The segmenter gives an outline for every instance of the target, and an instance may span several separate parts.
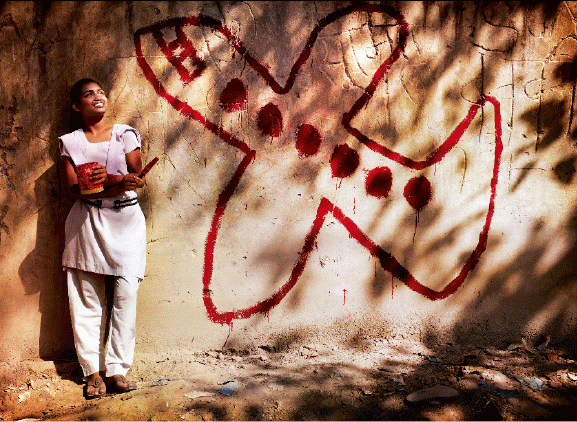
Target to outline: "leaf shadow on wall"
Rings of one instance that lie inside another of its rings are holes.
[[[572,203],[567,211],[559,210],[567,215],[554,226],[548,224],[550,220],[546,214],[533,221],[526,236],[521,236],[524,242],[515,244],[515,252],[496,268],[490,270],[485,284],[477,290],[478,297],[462,308],[463,319],[472,317],[478,323],[469,327],[458,318],[449,334],[458,341],[465,342],[468,338],[501,337],[500,346],[504,347],[527,336],[531,342],[548,335],[551,339],[551,347],[557,347],[573,355],[577,354],[575,339],[577,328],[567,322],[574,321],[577,308],[574,299],[577,289],[577,205]],[[567,191],[567,198],[574,198],[571,194],[575,179],[577,156],[575,152],[577,137],[577,123],[574,118],[571,92],[574,92],[577,79],[577,55],[568,62],[557,64],[554,73],[556,81],[566,88],[565,94],[569,99],[542,102],[520,115],[520,119],[532,128],[531,133],[537,134],[536,141],[529,140],[518,148],[514,157],[528,156],[519,177],[508,189],[512,194],[542,182],[531,177],[541,170],[537,163],[547,162],[547,157],[558,151],[549,172],[549,182]],[[487,251],[497,250],[502,242],[498,233],[494,233],[489,240]],[[429,331],[424,337],[427,345],[438,344],[439,334]]]
[[[449,342],[468,344],[479,352],[490,341],[496,342],[495,346],[504,349],[513,342],[519,342],[522,336],[528,333],[531,342],[543,335],[551,335],[551,347],[565,349],[571,354],[577,352],[574,339],[577,333],[574,326],[567,326],[567,322],[574,321],[577,286],[577,207],[573,203],[559,226],[549,227],[547,215],[534,219],[530,225],[521,227],[528,232],[513,246],[507,244],[495,230],[489,232],[488,252],[501,251],[502,258],[496,268],[486,268],[488,253],[482,256],[479,265],[485,275],[479,286],[466,285],[461,288],[472,294],[458,297],[461,310],[444,333],[428,328],[417,334],[422,342],[435,354],[442,353]],[[532,133],[541,135],[540,142],[528,141],[529,145],[521,145],[517,153],[531,149],[528,168],[545,159],[553,148],[567,149],[561,142],[574,143],[577,132],[575,126],[567,128],[559,117],[559,111],[563,109],[565,118],[569,112],[568,101],[544,100],[540,105],[514,117],[529,124]],[[316,419],[329,418],[336,406],[343,406],[340,396],[327,388],[321,391],[316,390],[302,396],[301,405],[292,415],[293,419]],[[571,151],[568,155],[558,154],[549,173],[549,182],[568,189],[574,181],[576,155]],[[309,328],[297,328],[272,336],[268,344],[272,350],[286,350],[315,338],[314,321]],[[388,336],[386,324],[382,323],[382,333],[366,324],[355,333],[341,340],[343,345],[354,350],[369,346],[376,335]],[[499,195],[511,195],[524,189],[532,190],[537,186],[531,169],[521,171],[522,176],[512,183],[508,190],[500,186],[496,207],[499,207]],[[398,413],[385,413],[381,401],[361,409],[350,419],[405,419]],[[388,282],[382,275],[373,279],[367,291],[380,305],[386,293],[391,293]],[[487,406],[487,414],[470,414],[471,419],[501,419],[502,415],[492,406]],[[410,378],[416,384],[429,374],[428,364],[421,364]],[[565,417],[572,415],[565,406],[548,406],[549,410]],[[487,399],[487,394],[477,389],[477,396],[471,394],[471,399],[480,399],[484,407],[493,402]],[[567,76],[567,65],[560,65],[558,74],[573,84],[576,78]],[[317,372],[319,379],[324,371],[338,371],[340,367],[333,368],[325,364]],[[436,245],[451,244],[455,235],[438,239]],[[229,345],[234,346],[242,344],[242,335],[235,339],[234,331]],[[432,319],[440,320],[443,316],[443,301]],[[554,236],[559,228],[567,231],[564,240]],[[226,410],[214,405],[220,418],[226,418]],[[299,298],[306,294],[299,292],[294,299],[294,308],[298,310]],[[552,375],[553,371],[543,371],[538,374],[544,377]],[[262,256],[268,261],[274,262],[274,254]],[[254,318],[254,327],[267,319]],[[289,384],[295,381],[288,376],[286,380],[276,382]],[[504,375],[514,378],[513,371],[503,370]],[[315,378],[311,385],[322,386],[321,380]],[[410,419],[420,419],[427,416],[416,413]],[[333,400],[336,405],[320,406]],[[464,227],[454,227],[456,232]],[[506,165],[503,159],[502,173]],[[382,380],[381,374],[374,377]],[[504,176],[500,183],[506,183]],[[277,273],[282,272],[280,264]]]
[[[551,258],[556,243],[547,233],[547,218],[534,222],[525,243],[515,245],[513,256],[503,256],[502,264],[497,269],[484,271],[489,274],[487,280],[481,280],[481,288],[472,288],[474,293],[463,306],[462,319],[456,320],[446,333],[424,332],[421,338],[432,347],[441,343],[444,336],[462,341],[487,338],[498,339],[499,346],[506,347],[510,342],[518,340],[524,331],[534,331],[535,336],[550,332],[556,332],[555,344],[563,347],[570,346],[575,332],[564,332],[563,321],[571,320],[574,311],[571,299],[576,281],[577,267],[574,263],[577,241],[573,236],[566,240],[566,251]],[[539,133],[539,142],[519,146],[515,154],[520,155],[531,148],[528,168],[533,166],[550,151],[566,141],[574,142],[577,131],[574,123],[568,132],[566,123],[557,117],[561,111],[565,117],[573,111],[567,100],[547,99],[538,106],[513,117],[528,124],[534,133]],[[551,181],[568,188],[573,182],[577,155],[571,151],[567,156],[558,157],[551,173]],[[386,277],[377,276],[369,284],[367,291],[378,303],[390,290],[390,283]],[[530,169],[523,169],[507,192],[500,188],[496,206],[498,207],[499,195],[511,194],[533,182]],[[286,335],[271,343],[280,347],[289,347],[305,339],[310,334],[291,329],[292,341]],[[575,58],[572,64],[560,64],[556,73],[560,82],[574,83]],[[305,296],[304,289],[307,283],[298,283],[291,294],[291,308],[298,309],[300,298]],[[260,257],[267,263],[277,263],[275,275],[281,274],[286,262],[276,260],[275,249]],[[487,251],[493,251],[505,246],[498,233],[490,231]],[[438,239],[437,245],[452,244],[463,227],[456,227],[448,236]],[[557,12],[556,7],[542,5],[550,11],[544,12],[543,19],[547,21]],[[571,215],[564,223],[569,231],[573,228],[576,215]],[[533,325],[545,312],[550,321]],[[543,296],[543,284],[551,287],[551,293]],[[359,346],[358,339],[346,343],[353,347]],[[453,54],[442,66],[458,58]],[[487,58],[486,67],[490,69],[492,65],[491,58]],[[261,318],[255,318],[255,326],[261,323]],[[505,176],[501,176],[500,184],[506,183]],[[485,253],[478,266],[483,266],[483,258],[489,254]],[[235,344],[234,331],[230,343]],[[502,175],[506,163],[502,161]],[[488,78],[485,74],[479,78]]]

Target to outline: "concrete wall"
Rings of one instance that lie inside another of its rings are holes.
[[[523,337],[550,335],[553,342],[571,346],[577,325],[576,197],[577,125],[575,90],[577,74],[576,4],[571,2],[524,5],[515,3],[399,2],[360,6],[355,2],[6,2],[0,8],[0,287],[0,359],[53,358],[73,352],[65,286],[59,262],[63,246],[63,223],[71,203],[61,186],[56,138],[69,128],[68,88],[85,75],[99,80],[109,94],[111,119],[134,126],[142,133],[144,158],[160,157],[139,197],[147,219],[148,259],[146,276],[139,293],[137,351],[152,352],[174,348],[197,349],[264,346],[281,348],[315,341],[358,347],[379,337],[406,337],[429,343],[448,341],[504,346]]]

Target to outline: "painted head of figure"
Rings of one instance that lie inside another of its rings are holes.
[[[85,123],[87,119],[101,119],[107,110],[108,101],[105,93],[100,84],[95,80],[88,78],[83,78],[78,81],[71,87],[70,94],[71,103],[73,110],[80,113]]]

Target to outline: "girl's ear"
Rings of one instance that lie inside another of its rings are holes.
[[[71,104],[73,105],[71,105],[73,109],[74,110],[78,112],[79,112],[79,109],[78,104],[74,103]]]

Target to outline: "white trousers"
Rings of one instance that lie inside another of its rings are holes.
[[[114,375],[126,375],[132,364],[134,358],[137,293],[141,279],[137,277],[107,276],[114,278],[114,292],[107,339],[106,332],[108,315],[105,288],[105,275],[88,272],[74,268],[66,268],[69,301],[75,346],[80,365],[85,376],[98,372],[105,372],[106,377]]]

